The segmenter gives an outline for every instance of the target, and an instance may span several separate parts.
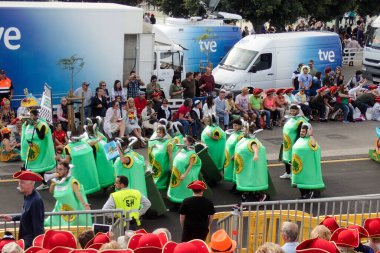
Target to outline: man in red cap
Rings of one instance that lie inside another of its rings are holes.
[[[19,171],[14,174],[12,178],[19,179],[19,184],[20,192],[24,194],[24,198],[23,211],[21,215],[13,216],[4,215],[0,215],[0,219],[7,221],[20,221],[19,234],[18,238],[25,240],[25,248],[32,246],[33,239],[39,235],[44,233],[44,204],[42,199],[40,195],[34,188],[35,182],[44,180],[40,175],[30,171]]]
[[[327,88],[325,87],[323,87],[317,90],[317,95],[312,98],[310,102],[310,106],[313,110],[314,109],[318,110],[320,117],[319,121],[322,122],[327,122],[326,116],[327,118],[326,112],[328,101],[326,97],[326,92]]]
[[[212,221],[215,210],[213,203],[205,197],[204,198],[203,193],[207,188],[206,184],[202,181],[196,180],[192,182],[186,187],[193,191],[193,196],[185,199],[182,204],[180,210],[180,222],[183,230],[182,235],[182,242],[186,242],[195,239],[205,240],[209,231],[209,227]]]

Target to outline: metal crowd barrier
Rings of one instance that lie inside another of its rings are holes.
[[[353,64],[353,65],[357,64],[361,65],[363,58],[363,48],[345,48],[343,51],[343,58],[342,56],[343,63],[344,65],[348,65],[351,61]]]
[[[326,216],[334,216],[340,226],[345,227],[351,225],[363,225],[366,218],[379,217],[380,203],[380,194],[374,195],[369,195],[303,200],[294,200],[244,203],[239,207],[230,205],[222,206],[216,206],[217,210],[224,209],[234,210],[229,212],[219,212],[215,214],[216,225],[210,227],[210,235],[218,229],[225,229],[231,238],[237,241],[238,247],[235,252],[240,253],[252,253],[256,251],[259,246],[266,242],[271,242],[283,245],[284,243],[281,236],[281,226],[283,222],[288,221],[297,223],[299,228],[299,242],[304,240],[310,238],[311,232]]]
[[[111,225],[111,230],[115,236],[115,238],[124,235],[125,230],[128,230],[130,221],[129,212],[126,212],[120,209],[113,209],[111,210],[95,210],[73,211],[51,212],[45,212],[45,218],[57,216],[60,217],[58,225],[53,225],[51,221],[50,224],[45,224],[45,231],[50,229],[71,231],[76,237],[82,232],[89,229],[92,229],[92,224],[102,224]],[[3,236],[6,231],[12,232],[15,237],[18,236],[19,222],[12,221],[10,222],[0,222],[0,237],[4,237]],[[62,220],[70,220],[74,218],[78,218],[79,215],[86,217],[85,224],[78,224],[74,225],[66,224],[62,224]],[[20,215],[18,214],[8,214],[11,216]]]

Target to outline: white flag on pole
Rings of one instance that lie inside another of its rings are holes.
[[[39,117],[45,119],[48,124],[53,125],[52,103],[51,96],[51,87],[49,86],[45,83],[44,85],[44,89],[43,94],[41,101],[41,107],[39,113]]]

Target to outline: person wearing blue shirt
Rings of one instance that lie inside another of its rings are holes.
[[[219,93],[219,95],[214,101],[216,109],[216,113],[219,119],[223,119],[223,123],[226,130],[227,129],[229,125],[229,113],[227,109],[227,106],[225,98],[226,92],[224,89],[221,89]]]
[[[303,66],[301,72],[303,73],[301,74],[300,74],[298,78],[299,84],[299,88],[304,88],[306,92],[307,93],[308,93],[311,87],[312,83],[312,76],[308,73],[310,72],[310,68],[307,66]]]

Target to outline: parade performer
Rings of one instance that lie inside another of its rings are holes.
[[[145,177],[145,169],[146,169],[144,157],[136,152],[132,150],[133,145],[139,140],[135,137],[128,138],[124,137],[122,138],[117,138],[119,157],[115,161],[113,166],[115,171],[115,175],[120,176],[126,176],[129,180],[129,188],[139,190],[143,196],[147,197],[147,189]]]
[[[259,201],[264,201],[268,195],[262,192],[269,190],[266,149],[260,141],[256,138],[256,134],[262,131],[262,129],[253,132],[254,126],[247,123],[244,130],[244,138],[237,143],[235,149],[235,153],[234,164],[236,176],[236,190],[243,192],[242,199],[243,201],[252,199]]]
[[[0,161],[3,162],[8,162],[19,161],[20,159],[20,151],[15,147],[19,147],[20,144],[18,144],[14,141],[10,142],[10,135],[12,131],[7,127],[1,128],[2,140],[0,143]]]
[[[215,164],[219,171],[223,170],[224,167],[225,157],[226,133],[218,126],[218,124],[216,121],[215,115],[206,115],[203,119],[203,121],[206,126],[201,135],[201,141],[208,146],[208,152]]]
[[[224,174],[224,180],[232,182],[232,181],[235,182],[234,177],[237,174],[234,174],[234,162],[235,148],[237,143],[244,137],[244,133],[242,129],[242,124],[243,124],[242,120],[238,119],[237,119],[232,122],[233,126],[233,130],[227,130],[226,133],[230,135],[227,140],[226,143],[225,153]]]
[[[286,170],[284,174],[279,178],[286,179],[291,179],[291,168],[292,152],[292,148],[294,144],[299,137],[300,130],[303,123],[309,121],[303,116],[302,116],[300,108],[296,105],[290,105],[290,118],[286,122],[283,128],[283,143],[281,147],[280,154],[280,159],[284,162]]]
[[[56,201],[53,212],[69,211],[73,211],[90,210],[90,206],[86,197],[83,186],[72,176],[70,171],[72,167],[68,164],[63,162],[59,162],[56,169],[56,173],[49,175],[45,174],[45,179],[51,179],[50,191],[53,195]],[[45,226],[73,226],[77,225],[82,226],[91,226],[92,220],[90,216],[81,214],[83,215],[66,215],[62,216],[54,215],[48,217],[45,221]]]
[[[90,194],[99,191],[100,187],[98,178],[98,174],[92,148],[89,144],[83,140],[86,137],[83,135],[79,136],[79,132],[74,130],[71,134],[69,144],[65,146],[62,158],[59,154],[55,157],[58,162],[63,162],[75,165],[71,171],[72,176],[82,185],[84,189],[86,194]]]
[[[172,172],[170,180],[170,184],[167,193],[168,199],[172,202],[177,203],[181,203],[186,198],[192,196],[192,191],[186,187],[188,184],[198,179],[202,164],[202,162],[196,153],[194,148],[195,140],[192,136],[186,136],[184,139],[184,145],[176,144],[181,146],[174,159],[173,164]]]
[[[377,138],[375,140],[375,148],[369,150],[369,157],[373,160],[379,163],[380,163],[380,129],[379,126],[376,130]]]
[[[89,124],[84,127],[88,135],[85,141],[92,147],[98,175],[98,180],[101,188],[106,188],[114,183],[115,177],[113,166],[113,162],[107,159],[106,150],[105,152],[104,146],[107,144],[105,136],[98,131],[98,123],[92,124],[92,122],[89,118],[87,121]]]
[[[292,151],[292,173],[291,182],[292,186],[296,187],[300,190],[301,194],[301,198],[306,199],[310,199],[314,197],[318,197],[320,194],[319,190],[325,188],[325,185],[323,181],[321,167],[321,149],[313,135],[312,126],[308,123],[303,123],[301,129],[300,133],[300,137],[293,146]]]

